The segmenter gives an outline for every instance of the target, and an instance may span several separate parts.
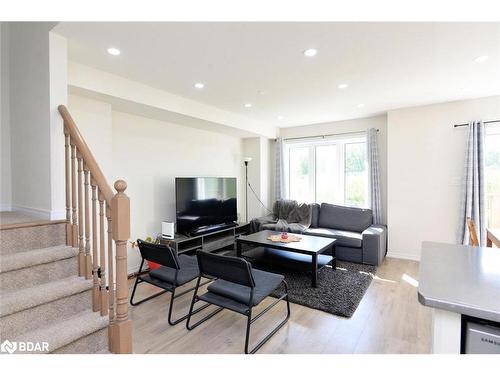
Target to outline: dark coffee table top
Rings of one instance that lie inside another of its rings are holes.
[[[305,254],[320,254],[335,243],[337,239],[333,239],[321,237],[302,234],[298,234],[288,233],[291,235],[296,235],[302,239],[298,242],[292,242],[288,243],[276,242],[266,239],[272,235],[278,235],[282,233],[268,230],[264,230],[247,236],[241,236],[236,240],[241,243],[259,245],[265,247],[284,250]]]

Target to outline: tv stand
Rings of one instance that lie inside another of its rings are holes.
[[[204,235],[218,231],[238,226],[238,224],[234,222],[230,223],[227,223],[212,225],[201,227],[194,230],[188,233],[187,234],[188,237],[198,236],[200,235]]]
[[[250,231],[250,223],[230,223],[231,227],[218,228],[213,231],[203,233],[203,234],[188,236],[182,234],[176,233],[174,239],[160,238],[160,244],[168,245],[176,250],[178,254],[193,252],[200,250],[211,252],[222,249],[229,246],[235,247],[236,239],[241,235],[248,234]]]

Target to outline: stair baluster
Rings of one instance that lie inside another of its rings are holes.
[[[100,311],[99,285],[98,273],[99,269],[98,244],[97,217],[97,188],[96,183],[93,177],[91,177],[92,197],[92,257],[93,291],[93,311]]]
[[[98,192],[99,208],[100,236],[99,234],[100,244],[99,250],[100,256],[100,300],[101,316],[104,316],[108,314],[108,295],[106,275],[106,260],[105,237],[105,232],[104,227],[105,223],[104,214],[104,197],[100,189]]]
[[[84,184],[85,216],[84,225],[85,223],[85,248],[86,264],[86,268],[85,273],[86,279],[90,279],[92,276],[92,259],[91,255],[90,234],[91,231],[90,224],[89,195],[89,170],[85,162],[83,166],[84,170],[85,180]]]
[[[71,196],[72,200],[72,218],[73,222],[72,229],[72,246],[76,248],[80,247],[79,246],[78,241],[78,230],[77,207],[77,183],[76,172],[77,168],[76,157],[76,145],[71,141],[71,176],[72,186],[71,190],[72,192]],[[83,250],[84,249],[80,249],[79,256],[79,276],[85,276],[85,254]]]
[[[81,154],[77,151],[77,178],[78,200],[78,245],[80,254],[85,253],[85,249],[83,233],[84,228],[83,215],[83,199],[84,201],[83,192],[83,181],[82,177],[83,165],[83,160]],[[85,256],[85,263],[80,267],[83,274],[82,276],[86,276],[86,265],[88,261],[87,253]]]
[[[113,322],[115,316],[114,301],[115,291],[114,287],[115,283],[114,279],[113,264],[114,253],[113,249],[112,228],[112,218],[110,206],[106,205],[107,228],[108,250],[108,283],[109,293],[108,297],[109,305],[109,316],[110,322]]]
[[[71,156],[70,141],[70,137],[68,133],[65,128],[64,132],[65,138],[65,181],[66,203],[66,244],[71,247],[73,244],[71,217],[71,180],[70,182],[71,176],[70,170]]]

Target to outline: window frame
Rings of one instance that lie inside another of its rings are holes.
[[[352,144],[363,143],[367,148],[367,137],[365,132],[359,132],[342,135],[308,138],[289,139],[284,141],[285,180],[287,189],[287,195],[290,200],[290,175],[291,165],[290,150],[296,148],[309,148],[309,157],[312,174],[309,178],[309,188],[312,189],[314,202],[318,203],[317,198],[318,193],[316,188],[317,180],[317,147],[333,145],[336,146],[337,166],[335,174],[335,178],[337,182],[335,185],[335,201],[330,203],[346,205],[346,191],[345,146],[347,144]],[[370,204],[369,183],[367,175],[365,204],[362,208],[369,207]]]

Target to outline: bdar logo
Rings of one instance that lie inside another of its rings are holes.
[[[0,351],[3,352],[7,352],[10,354],[14,353],[16,351],[17,347],[17,343],[15,342],[10,342],[9,340],[5,340],[0,346]]]

